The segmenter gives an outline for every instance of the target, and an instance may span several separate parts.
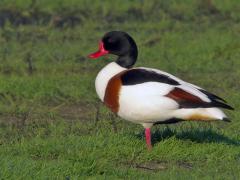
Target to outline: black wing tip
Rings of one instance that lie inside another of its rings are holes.
[[[214,100],[212,103],[211,103],[213,107],[216,106],[214,107],[224,108],[230,110],[234,110],[234,108],[229,105],[225,103]]]
[[[206,95],[211,99],[214,105],[216,105],[216,107],[225,108],[225,109],[234,110],[234,108],[227,104],[227,101],[220,97],[207,91],[203,89],[199,89],[199,91],[200,91]]]
[[[226,122],[230,123],[231,121],[229,118],[225,117],[222,119],[225,123]]]
[[[235,110],[233,107],[229,106],[230,108],[230,110]]]
[[[229,105],[222,103],[221,103],[219,107],[220,107],[230,110],[234,110],[234,108]]]
[[[222,98],[218,96],[203,89],[199,89],[199,91],[200,91],[209,97],[210,99],[215,100],[219,100],[225,103],[227,103],[226,100],[225,100]]]

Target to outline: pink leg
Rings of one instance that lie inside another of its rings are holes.
[[[148,150],[151,150],[152,149],[151,138],[151,132],[150,128],[145,128],[145,134],[146,142]]]

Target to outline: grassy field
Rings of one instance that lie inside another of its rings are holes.
[[[78,179],[82,178],[99,179],[240,179],[240,102],[240,80],[240,5],[238,0],[205,0],[183,1],[171,0],[167,1],[123,0],[110,1],[64,0],[49,1],[45,0],[0,0],[0,179]],[[102,67],[116,57],[110,56],[95,60],[86,59],[86,56],[97,49],[98,42],[104,33],[112,30],[121,30],[126,31],[133,36],[139,47],[139,59],[136,65],[157,68],[171,73],[183,79],[198,85],[223,97],[234,107],[236,111],[226,112],[231,119],[231,123],[218,122],[212,123],[186,122],[173,125],[160,125],[153,128],[153,137],[154,147],[151,152],[146,151],[143,129],[140,125],[132,124],[114,116],[99,101],[95,93],[94,82],[96,74]]]

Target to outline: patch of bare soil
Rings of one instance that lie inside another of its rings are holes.
[[[192,169],[193,168],[193,164],[190,163],[185,161],[178,161],[177,164],[178,166],[183,168],[186,169]]]
[[[75,104],[66,104],[56,109],[57,114],[66,120],[93,120],[96,115],[96,109],[92,104],[84,103],[79,103]]]
[[[191,170],[193,167],[194,166],[190,163],[185,161],[177,161],[175,164],[174,162],[171,166],[168,162],[164,161],[149,161],[151,162],[147,162],[139,164],[135,164],[131,167],[133,167],[142,171],[144,171],[155,172],[165,170],[171,168],[172,165],[177,166],[181,168],[187,169]]]
[[[164,170],[168,168],[167,165],[167,163],[163,161],[151,161],[149,162],[148,162],[140,164],[136,164],[134,167],[140,170],[149,171],[157,171]]]

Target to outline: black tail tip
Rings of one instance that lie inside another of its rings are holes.
[[[230,122],[232,121],[228,118],[226,117],[225,116],[222,120],[226,122]]]

